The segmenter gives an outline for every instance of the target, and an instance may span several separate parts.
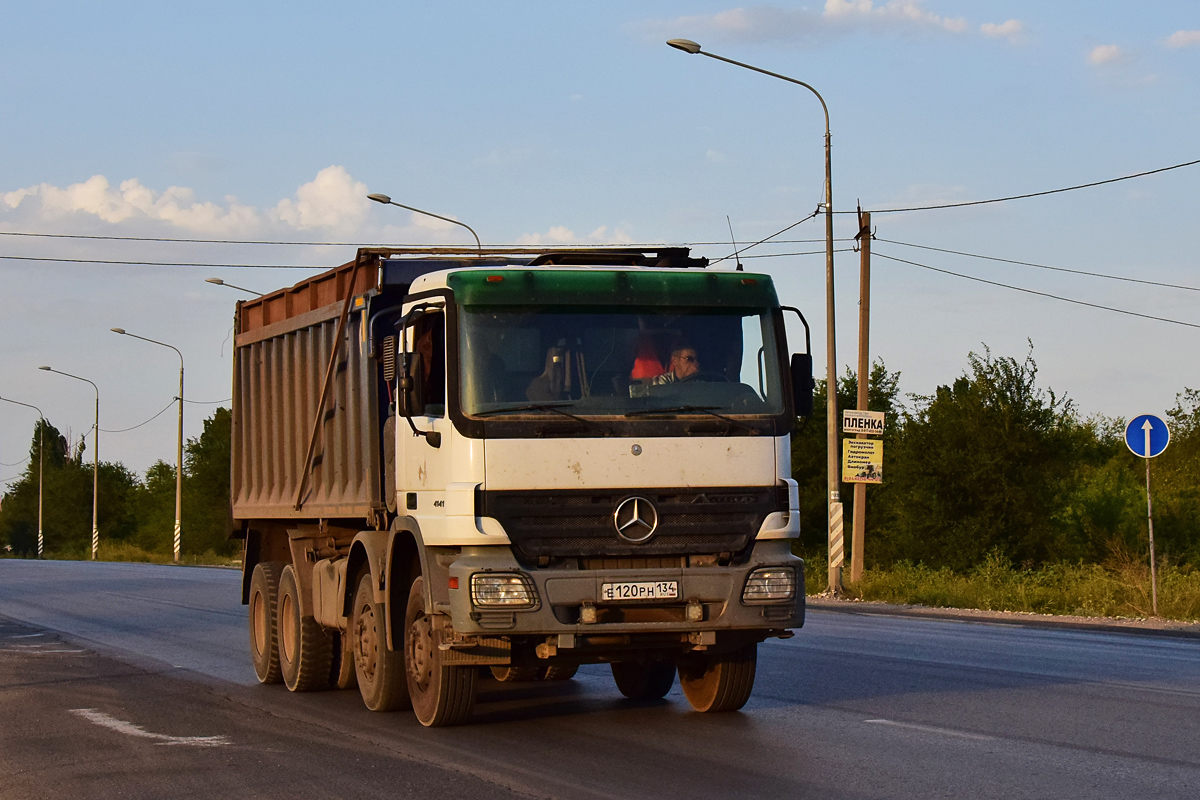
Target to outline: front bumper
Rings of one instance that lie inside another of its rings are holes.
[[[519,564],[508,547],[466,547],[448,568],[449,594],[449,609],[454,632],[459,635],[509,636],[570,634],[578,636],[625,634],[692,633],[726,631],[774,631],[802,627],[804,620],[804,562],[791,554],[789,540],[756,541],[746,564],[657,569],[580,569],[567,567],[525,568]],[[471,604],[471,575],[480,572],[523,573],[533,581],[539,604],[530,609],[477,608]],[[748,575],[760,566],[791,566],[796,572],[796,592],[791,601],[749,605],[741,600]],[[602,583],[667,581],[678,580],[679,596],[673,600],[606,602],[601,599]],[[697,603],[702,611],[701,620],[694,619]],[[693,618],[689,619],[687,605],[691,604]]]

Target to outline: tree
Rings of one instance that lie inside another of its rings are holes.
[[[237,550],[238,542],[228,540],[230,520],[230,486],[232,419],[230,410],[222,407],[206,420],[200,438],[188,440],[185,450],[184,509],[185,528],[183,535],[183,546],[188,552],[201,553],[211,550],[221,554],[231,554]]]
[[[1035,564],[1085,555],[1080,542],[1070,535],[1064,500],[1071,493],[1080,463],[1103,463],[1103,449],[1094,447],[1095,434],[1079,422],[1071,402],[1037,386],[1032,344],[1024,360],[973,353],[968,354],[969,370],[948,386],[939,386],[932,396],[915,398],[918,407],[906,417],[887,470],[889,505],[887,522],[877,531],[875,556],[885,562],[906,559],[963,570],[971,567],[993,552],[1016,563]]]
[[[793,477],[800,484],[801,516],[801,553],[823,553],[827,551],[828,531],[826,494],[827,488],[826,381],[818,381],[812,417],[799,421],[792,438],[792,463]],[[900,372],[889,372],[882,360],[877,359],[872,366],[868,386],[868,409],[889,415],[885,436],[885,465],[889,444],[895,436],[900,419],[899,388]],[[838,381],[838,410],[857,408],[857,375],[848,369]],[[868,519],[873,520],[876,512],[883,507],[877,496],[882,487],[872,487],[868,492]],[[852,503],[845,501],[845,529],[849,530],[852,523]]]

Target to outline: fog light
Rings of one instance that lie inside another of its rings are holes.
[[[593,603],[586,602],[581,605],[580,612],[580,622],[583,624],[595,624],[597,621],[597,610]]]
[[[748,577],[743,593],[742,600],[747,604],[779,603],[794,599],[796,591],[796,574],[792,567],[766,567],[754,570]]]
[[[692,600],[687,603],[685,613],[687,622],[698,622],[703,621],[704,615],[703,605],[698,601]]]
[[[514,609],[521,608],[535,608],[538,604],[538,596],[531,580],[525,575],[518,573],[476,573],[471,576],[470,585],[472,602],[476,607],[487,608],[501,607]]]

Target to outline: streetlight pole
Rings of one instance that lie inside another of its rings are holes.
[[[92,560],[97,560],[99,539],[97,519],[98,507],[98,436],[100,431],[99,426],[99,395],[98,388],[94,382],[82,377],[56,370],[48,366],[40,366],[39,369],[68,377],[88,383],[93,387],[96,396],[95,403],[94,441],[93,498],[92,529]]]
[[[467,229],[475,238],[480,255],[482,255],[482,247],[478,236],[471,227],[460,221],[393,201],[390,196],[383,194],[370,194],[367,199],[383,204],[393,205],[411,211],[435,218],[458,225]]]
[[[704,51],[696,42],[684,39],[674,39],[667,42],[669,46],[690,54],[699,54],[803,87],[813,93],[821,103],[825,118],[825,195],[826,241],[827,401],[827,467],[829,554],[828,578],[830,590],[839,594],[842,588],[842,566],[844,550],[842,540],[842,505],[840,501],[838,466],[837,373],[835,338],[834,247],[831,165],[831,139],[828,108],[823,98],[817,90],[805,82]]]
[[[43,526],[43,484],[44,462],[44,438],[45,418],[39,408],[33,405],[1,397],[0,400],[33,409],[39,414],[39,470],[38,487],[39,491],[38,500],[38,540],[37,555],[40,560],[43,556],[44,547]]]
[[[121,328],[111,328],[112,332],[130,337],[171,349],[178,355],[180,361],[179,382],[179,393],[177,399],[179,404],[178,415],[176,487],[175,510],[175,520],[173,536],[173,546],[174,560],[177,564],[181,558],[182,478],[183,456],[184,406],[184,359],[181,352],[176,348],[169,344],[130,333]]]
[[[211,284],[223,286],[248,293],[259,297],[263,296],[263,293],[231,284],[220,278],[208,278],[204,280]]]

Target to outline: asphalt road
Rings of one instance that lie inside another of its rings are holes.
[[[135,565],[0,560],[0,673],[0,798],[120,797],[514,797],[683,799],[746,797],[807,798],[1191,798],[1200,796],[1200,641],[815,611],[794,639],[761,645],[756,693],[740,714],[693,714],[677,688],[660,703],[633,703],[620,698],[606,667],[587,667],[566,684],[483,684],[472,725],[431,731],[421,728],[409,713],[371,714],[354,691],[297,695],[253,681],[236,571]]]

